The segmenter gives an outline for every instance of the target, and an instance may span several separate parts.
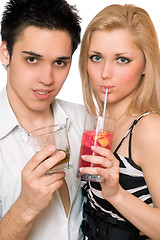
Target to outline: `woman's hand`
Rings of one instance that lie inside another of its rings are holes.
[[[107,201],[108,199],[113,197],[117,194],[120,187],[119,180],[119,162],[115,157],[113,153],[109,150],[108,149],[96,146],[97,147],[93,146],[92,149],[95,153],[99,154],[100,156],[87,155],[83,155],[82,158],[84,160],[88,162],[91,162],[96,164],[100,164],[102,167],[103,168],[95,167],[91,167],[81,168],[80,171],[87,174],[98,175],[99,175],[104,178],[104,181],[100,183],[102,188],[102,195]]]

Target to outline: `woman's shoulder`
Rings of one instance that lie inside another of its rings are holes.
[[[151,112],[141,115],[143,117],[139,117],[139,121],[137,123],[137,128],[139,128],[139,131],[146,129],[147,131],[155,129],[156,127],[159,128],[160,128],[160,114],[154,112]]]
[[[146,163],[148,162],[148,166],[151,162],[156,161],[156,160],[160,153],[160,115],[155,113],[151,113],[146,115],[138,121],[134,129],[133,134],[133,148],[132,146],[133,154],[134,158],[137,164],[143,168]]]
[[[134,132],[135,130],[135,135],[137,139],[137,141],[140,140],[140,142],[144,143],[148,142],[147,143],[159,140],[160,143],[160,114],[156,113],[152,112],[154,113],[147,114],[142,117],[137,123]]]

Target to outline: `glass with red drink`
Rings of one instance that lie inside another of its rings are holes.
[[[98,164],[94,164],[83,160],[81,157],[83,155],[99,155],[92,151],[91,146],[100,146],[111,150],[111,146],[113,137],[114,119],[108,118],[106,118],[102,116],[96,116],[88,114],[87,114],[85,122],[84,130],[82,138],[81,147],[80,151],[77,177],[82,178],[80,179],[98,182],[102,181],[103,179],[101,176],[97,175],[93,175],[81,173],[79,170],[82,167],[102,167],[102,166]]]

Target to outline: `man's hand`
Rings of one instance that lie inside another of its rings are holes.
[[[48,205],[52,198],[53,193],[62,186],[65,174],[64,172],[56,173],[49,175],[44,175],[48,170],[62,160],[65,156],[65,152],[58,152],[51,156],[55,152],[55,148],[53,145],[42,150],[33,156],[31,160],[27,164],[22,171],[22,183],[20,196],[8,212],[3,218],[0,222],[0,240],[9,240],[7,239],[14,240],[25,240],[33,225],[34,221],[40,212]]]
[[[65,158],[65,153],[61,151],[58,152],[51,156],[55,151],[56,150],[54,146],[49,146],[39,152],[32,157],[32,158],[27,164],[22,171],[22,186],[21,193],[19,199],[19,201],[21,201],[25,207],[27,212],[26,213],[32,218],[36,217],[49,203],[51,201],[53,193],[62,186],[65,174],[64,172],[56,173],[55,173],[51,175],[45,175],[46,172],[52,167]]]

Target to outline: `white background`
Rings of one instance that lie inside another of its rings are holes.
[[[82,37],[86,27],[92,18],[101,10],[108,5],[117,3],[122,4],[131,3],[143,8],[148,12],[155,26],[158,35],[159,41],[160,39],[160,26],[159,1],[157,0],[118,0],[120,1],[112,0],[67,0],[69,4],[73,5],[77,5],[76,6],[82,19],[81,25],[82,29]],[[78,66],[79,46],[78,48],[74,54],[73,57],[71,69],[68,77],[62,88],[61,92],[58,94],[58,98],[72,102],[83,103],[82,92],[81,87],[81,83]],[[6,83],[6,71],[2,66],[0,63],[0,92]],[[1,14],[4,8],[4,6],[7,1],[5,0],[0,0],[0,17],[1,19]]]

